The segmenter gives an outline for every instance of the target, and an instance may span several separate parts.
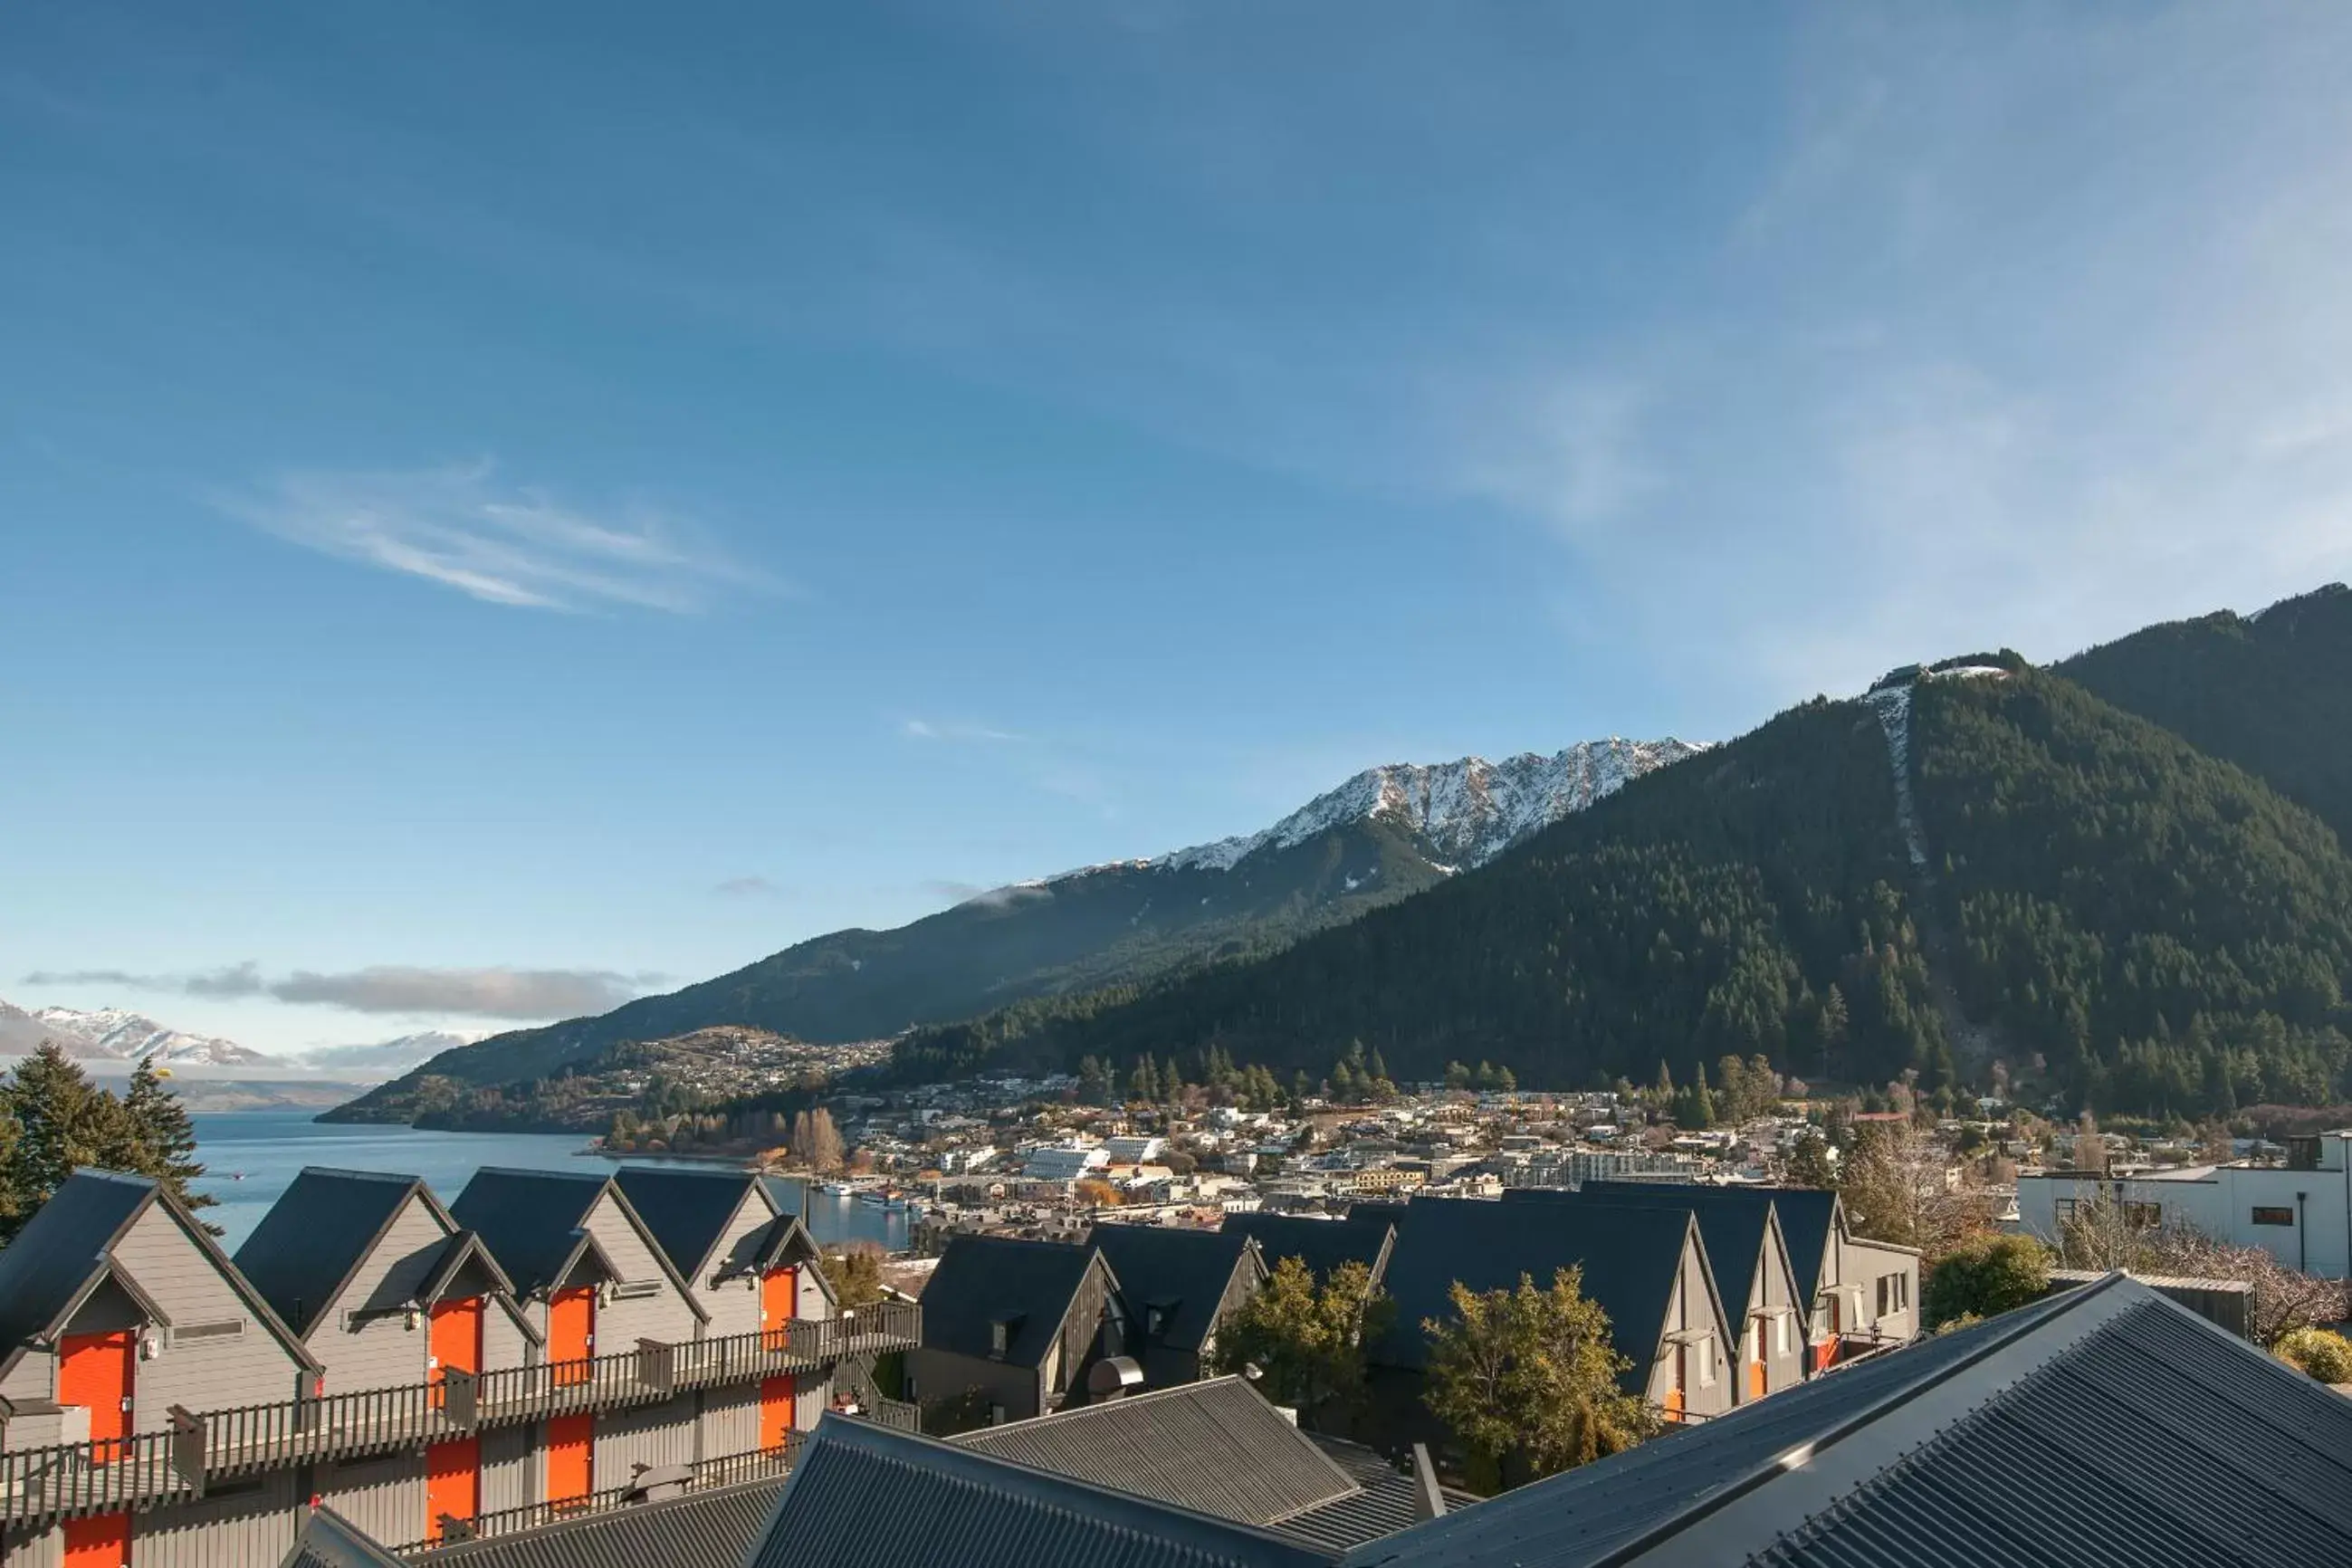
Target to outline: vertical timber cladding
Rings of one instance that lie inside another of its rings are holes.
[[[130,1434],[137,1354],[135,1332],[126,1331],[64,1336],[60,1341],[58,1404],[89,1408],[89,1435],[95,1445],[90,1460],[95,1466],[112,1463],[123,1457],[121,1439]]]

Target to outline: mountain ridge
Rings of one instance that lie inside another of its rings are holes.
[[[869,1041],[1031,997],[1130,983],[1199,961],[1274,947],[1452,878],[1468,857],[1489,858],[1547,822],[1585,807],[1633,779],[1704,752],[1690,742],[1610,739],[1491,763],[1474,757],[1439,764],[1390,764],[1363,770],[1260,832],[1135,860],[1115,861],[994,889],[893,931],[846,930],[807,940],[731,973],[661,996],[640,998],[602,1016],[501,1035],[443,1055],[334,1113],[337,1120],[403,1120],[450,1096],[446,1084],[425,1091],[429,1077],[483,1086],[541,1079],[622,1041],[667,1039],[717,1024],[761,1028],[810,1041]]]

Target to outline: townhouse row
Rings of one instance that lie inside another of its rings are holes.
[[[1358,1204],[1340,1220],[1258,1213],[1230,1215],[1216,1234],[1103,1224],[1083,1244],[961,1236],[950,1242],[925,1291],[922,1348],[908,1359],[908,1394],[921,1404],[926,1431],[941,1434],[1037,1416],[1107,1395],[1190,1382],[1213,1366],[1218,1328],[1286,1257],[1297,1257],[1320,1279],[1348,1261],[1362,1264],[1392,1305],[1384,1328],[1366,1346],[1368,1398],[1353,1434],[1393,1453],[1446,1439],[1423,1400],[1430,1339],[1425,1323],[1450,1318],[1453,1285],[1478,1292],[1515,1287],[1523,1274],[1542,1288],[1562,1268],[1579,1269],[1582,1292],[1608,1311],[1627,1388],[1670,1422],[1704,1420],[1800,1384],[1838,1363],[1908,1342],[1917,1333],[1918,1254],[1854,1236],[1834,1192],[1627,1181],[1590,1183],[1580,1189],[1509,1188],[1499,1200],[1419,1198],[1402,1204]]]
[[[79,1171],[0,1253],[0,1568],[208,1568],[278,1560],[310,1506],[323,1502],[377,1539],[412,1552],[715,1482],[782,1473],[828,1405],[913,1426],[912,1410],[882,1398],[870,1375],[876,1360],[918,1342],[919,1311],[900,1302],[841,1312],[810,1235],[757,1178],[739,1173],[625,1169],[617,1174],[482,1169],[450,1205],[413,1176],[314,1168],[301,1173],[231,1259],[171,1194],[145,1177]]]

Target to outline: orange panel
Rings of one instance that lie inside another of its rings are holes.
[[[797,1268],[782,1268],[771,1270],[762,1276],[761,1286],[761,1327],[764,1334],[779,1334],[796,1315],[797,1286]]]
[[[1751,1363],[1748,1369],[1748,1397],[1753,1400],[1764,1397],[1768,1391],[1768,1379],[1766,1364],[1761,1360]]]
[[[551,1505],[588,1498],[593,1492],[593,1415],[583,1414],[550,1419],[548,1426],[546,1500]]]
[[[763,1451],[782,1446],[794,1426],[795,1379],[788,1375],[762,1380],[761,1386],[760,1431],[759,1445]]]
[[[436,1301],[429,1312],[428,1350],[431,1362],[427,1381],[437,1386],[443,1382],[446,1373],[452,1370],[478,1374],[482,1367],[484,1304],[480,1297],[472,1297]]]
[[[440,1541],[444,1516],[471,1521],[478,1513],[479,1500],[479,1439],[469,1438],[430,1446],[426,1451],[426,1541]]]
[[[126,1513],[70,1520],[64,1522],[62,1568],[128,1568],[131,1557],[131,1516]]]
[[[58,1402],[61,1405],[89,1407],[93,1464],[109,1464],[122,1456],[121,1439],[130,1433],[136,1359],[135,1335],[127,1330],[116,1332],[64,1336],[61,1340]]]
[[[546,1359],[560,1368],[553,1376],[558,1384],[585,1382],[589,1376],[586,1366],[562,1367],[562,1363],[585,1363],[594,1352],[595,1289],[592,1287],[581,1287],[557,1291],[551,1300]]]

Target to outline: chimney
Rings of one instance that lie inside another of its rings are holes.
[[[1416,1441],[1412,1446],[1415,1517],[1418,1521],[1441,1518],[1446,1511],[1446,1506],[1426,1445]]]

